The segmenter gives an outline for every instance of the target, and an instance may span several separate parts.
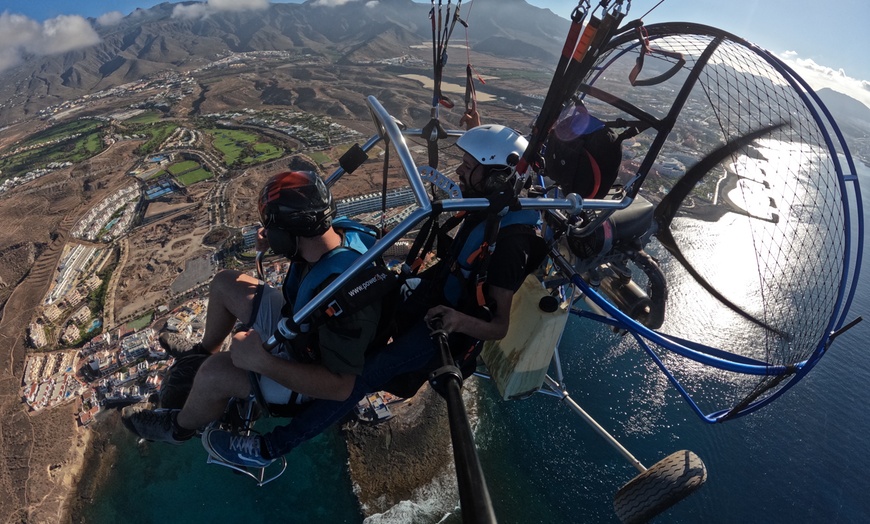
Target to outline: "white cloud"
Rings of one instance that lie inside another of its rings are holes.
[[[124,14],[119,11],[112,11],[104,14],[100,16],[96,19],[98,25],[105,26],[112,26],[116,25],[124,18]]]
[[[47,20],[42,24],[42,37],[33,47],[38,54],[56,54],[97,44],[101,39],[86,19],[77,15],[61,15],[55,18]]]
[[[835,69],[818,64],[811,59],[801,59],[795,51],[787,51],[778,56],[798,73],[813,89],[818,90],[826,87],[849,96],[858,100],[870,107],[870,81],[852,78],[842,69]]]
[[[370,0],[366,2],[365,7],[370,8],[375,8],[379,6],[379,0]]]
[[[20,54],[17,49],[0,49],[0,72],[6,69],[13,67],[21,62],[21,58]]]
[[[185,5],[179,4],[174,7],[172,17],[175,18],[190,19],[205,18],[214,13],[226,11],[237,11],[260,10],[268,8],[269,4],[269,0],[208,0],[208,2]]]
[[[194,19],[203,18],[209,15],[211,12],[206,4],[196,4],[184,5],[180,4],[175,6],[172,14],[172,18],[189,19]]]
[[[26,55],[34,55],[41,56],[61,53],[90,46],[98,43],[100,39],[96,32],[86,19],[77,15],[62,15],[46,20],[41,24],[25,16],[3,12],[0,16],[0,71],[7,69],[21,63]]]
[[[41,30],[40,25],[35,21],[25,16],[21,15],[5,12],[0,15],[0,50],[6,51],[13,50],[27,45],[37,40]]]

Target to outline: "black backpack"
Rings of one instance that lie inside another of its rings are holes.
[[[599,199],[604,197],[617,178],[622,158],[622,141],[628,137],[617,133],[612,127],[605,126],[567,141],[559,139],[552,130],[548,138],[545,155],[547,176],[560,185],[564,193],[575,193],[585,198]]]

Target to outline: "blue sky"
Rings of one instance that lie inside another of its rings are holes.
[[[870,22],[870,0],[843,0],[828,6],[818,0],[666,0],[644,19],[648,23],[671,21],[687,21],[713,25],[742,37],[774,52],[789,63],[816,88],[830,87],[859,99],[870,107],[870,64],[864,43]],[[21,18],[13,19],[17,24],[9,25],[12,15],[20,15],[44,26],[60,15],[77,15],[96,18],[115,11],[127,15],[137,7],[149,7],[161,2],[152,0],[0,0],[0,70],[4,51],[10,53],[9,47],[21,44],[15,32],[23,23]],[[577,4],[576,0],[526,0],[533,5],[550,9],[566,19]],[[658,0],[633,0],[630,16],[641,16],[656,4]],[[211,4],[240,5],[261,3],[268,0],[208,0]],[[317,0],[326,3],[340,3],[372,0]],[[483,16],[478,9],[473,16]]]

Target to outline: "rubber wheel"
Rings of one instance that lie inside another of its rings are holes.
[[[645,522],[672,506],[699,488],[706,481],[707,475],[706,468],[702,460],[693,451],[681,450],[670,455],[633,479],[622,487],[614,496],[614,510],[623,524],[633,524]]]

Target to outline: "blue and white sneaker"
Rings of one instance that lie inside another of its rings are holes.
[[[202,441],[205,448],[214,459],[238,466],[261,468],[266,467],[273,463],[276,459],[268,459],[263,457],[260,450],[261,440],[260,435],[240,436],[225,430],[209,426],[202,434]]]

